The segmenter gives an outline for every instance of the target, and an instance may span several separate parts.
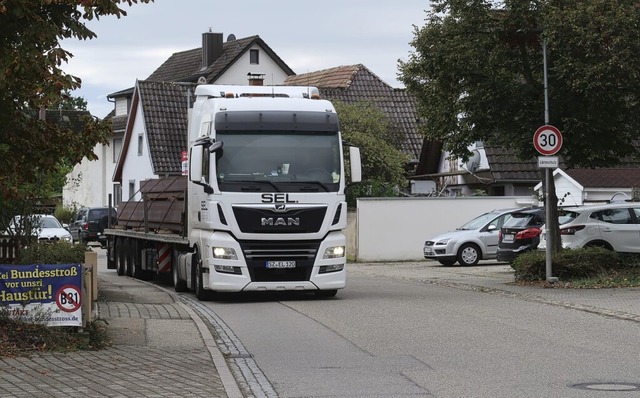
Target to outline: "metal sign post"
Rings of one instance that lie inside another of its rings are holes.
[[[558,152],[562,145],[562,136],[559,130],[553,126],[546,124],[536,130],[534,134],[533,141],[535,149],[542,155],[539,159],[539,167],[545,167],[545,214],[546,220],[551,220],[551,205],[549,195],[551,181],[552,177],[551,168],[558,167],[558,158],[551,156]],[[547,233],[546,262],[546,280],[549,282],[554,282],[558,280],[552,276],[552,259],[550,247],[552,248],[554,243],[553,234]],[[545,119],[548,119],[548,111],[545,109]]]

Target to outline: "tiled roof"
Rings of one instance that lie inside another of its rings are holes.
[[[160,81],[169,81],[196,82],[200,76],[206,77],[207,83],[215,82],[240,56],[256,44],[260,46],[278,65],[282,69],[289,75],[295,74],[258,35],[245,38],[237,39],[223,43],[223,53],[210,65],[206,69],[202,70],[202,49],[201,47],[172,54],[169,58],[148,77],[147,80]]]
[[[362,64],[341,66],[294,76],[290,76],[285,80],[284,85],[306,85],[318,87],[323,98],[350,103],[361,101],[371,101],[387,115],[392,126],[396,128],[402,138],[400,146],[402,151],[407,154],[413,159],[419,159],[424,139],[418,131],[417,108],[415,99],[403,89],[397,89],[390,86],[373,73]]]
[[[601,168],[591,169],[581,168],[564,170],[566,174],[575,180],[584,187],[611,188],[617,188],[640,187],[640,168],[637,167],[633,168]]]
[[[543,178],[543,170],[539,169],[537,158],[533,158],[529,160],[522,160],[515,156],[514,152],[503,148],[486,146],[484,147],[490,169],[493,175],[494,180],[506,182],[528,182],[537,183]]]
[[[195,99],[193,92],[196,84],[184,83],[161,82],[147,81],[138,81],[137,86],[139,99],[142,105],[144,119],[154,175],[181,174],[181,152],[187,150],[187,110],[192,104]]]

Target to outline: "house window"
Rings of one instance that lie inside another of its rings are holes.
[[[114,207],[119,205],[122,201],[122,188],[120,184],[113,184],[113,205]]]
[[[112,147],[113,163],[116,163],[119,157],[122,147],[122,138],[114,138],[113,141]]]
[[[250,64],[259,64],[259,50],[255,49],[251,49],[250,52]]]
[[[138,156],[142,156],[143,152],[143,134],[139,134],[138,137]]]
[[[136,192],[135,185],[135,180],[129,180],[129,200],[133,200]]]

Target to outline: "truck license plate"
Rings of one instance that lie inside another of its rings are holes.
[[[503,238],[503,242],[513,242],[514,240],[514,235],[512,234],[505,234]]]
[[[296,266],[296,262],[294,261],[267,261],[266,264],[266,268],[276,269],[289,268],[295,268]]]

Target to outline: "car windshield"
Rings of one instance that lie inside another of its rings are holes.
[[[523,228],[529,226],[535,225],[539,225],[543,224],[543,219],[538,214],[526,213],[515,213],[511,215],[511,218],[504,223],[503,227],[508,228]]]
[[[56,218],[50,217],[43,217],[39,219],[39,224],[38,222],[39,227],[44,228],[42,229],[53,228],[62,228],[62,227]]]
[[[466,223],[462,226],[457,229],[460,230],[473,230],[481,228],[489,222],[496,218],[500,213],[490,212],[477,217]]]

